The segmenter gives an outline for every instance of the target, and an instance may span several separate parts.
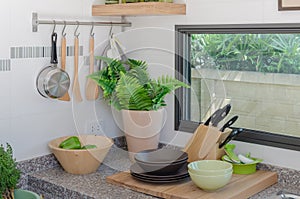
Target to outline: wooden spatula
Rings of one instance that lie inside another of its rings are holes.
[[[61,42],[61,69],[65,71],[66,65],[66,38],[67,37],[63,36]],[[66,92],[66,94],[60,98],[59,99],[59,100],[66,101],[70,101],[70,97],[68,92]]]
[[[75,99],[77,102],[81,102],[82,101],[81,90],[80,92],[80,87],[78,79],[78,65],[79,49],[79,40],[78,36],[75,36],[75,40],[74,55],[74,74],[73,91],[73,95]]]
[[[97,99],[97,98],[99,94],[98,86],[95,81],[89,78],[88,77],[86,84],[86,99],[89,100],[93,100]],[[90,47],[90,61],[89,74],[92,74],[94,71],[94,36],[91,35],[90,38],[89,45],[90,43],[89,49]]]

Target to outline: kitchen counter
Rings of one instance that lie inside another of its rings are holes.
[[[110,151],[103,164],[101,165],[96,173],[84,175],[73,175],[67,173],[59,166],[45,170],[31,173],[28,175],[27,182],[27,189],[34,191],[40,194],[44,195],[45,199],[72,199],[76,198],[89,199],[112,198],[146,198],[144,199],[157,198],[151,196],[136,192],[129,189],[114,185],[108,184],[105,179],[108,176],[118,172],[128,170],[131,164],[127,152],[114,146]],[[299,184],[300,186],[299,176],[294,177],[296,181],[294,182],[287,182],[287,175],[293,175],[295,174],[290,172],[297,172],[298,175],[300,171],[295,171],[287,172],[284,170],[276,168],[271,168],[267,165],[261,165],[260,168],[267,170],[276,170],[279,174],[279,183],[278,183],[263,191],[251,197],[251,199],[272,198],[281,198],[275,194],[282,190],[300,195]]]

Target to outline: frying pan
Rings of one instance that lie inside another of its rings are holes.
[[[38,75],[36,81],[36,86],[38,91],[43,97],[48,98],[56,99],[61,97],[65,95],[65,93],[69,91],[68,90],[70,85],[70,79],[68,74],[63,70],[57,67],[57,51],[56,47],[57,39],[57,33],[53,32],[51,36],[51,60],[50,63],[52,64],[42,69]]]

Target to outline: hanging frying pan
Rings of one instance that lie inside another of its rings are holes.
[[[70,79],[68,74],[63,70],[57,67],[57,51],[56,47],[57,39],[57,35],[54,31],[51,36],[51,60],[50,63],[52,64],[42,69],[38,75],[36,80],[36,84],[38,92],[44,97],[47,98],[54,98],[52,99],[60,98],[65,95],[68,91],[70,84]]]

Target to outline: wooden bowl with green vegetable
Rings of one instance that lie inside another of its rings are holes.
[[[107,154],[113,144],[113,140],[105,136],[89,135],[81,135],[77,136],[66,136],[55,139],[51,141],[48,145],[52,152],[66,172],[74,174],[86,174],[95,172],[103,161]]]

